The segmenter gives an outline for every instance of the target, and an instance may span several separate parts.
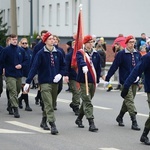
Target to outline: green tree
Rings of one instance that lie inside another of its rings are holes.
[[[3,17],[0,17],[0,44],[1,46],[5,46],[5,43],[6,37],[5,37],[8,30],[6,27],[7,25],[7,23],[3,24]],[[2,16],[3,11],[0,11],[0,16]]]

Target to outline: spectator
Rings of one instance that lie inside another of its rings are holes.
[[[137,50],[140,51],[140,46],[147,44],[146,43],[146,35],[147,34],[143,33],[142,32],[141,37],[138,41],[137,44]]]

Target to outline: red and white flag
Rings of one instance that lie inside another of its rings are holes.
[[[77,65],[76,54],[79,49],[82,49],[83,45],[83,25],[82,14],[82,10],[80,7],[80,11],[78,17],[78,22],[77,35],[76,36],[74,49],[71,63],[71,67],[75,69],[77,72]]]

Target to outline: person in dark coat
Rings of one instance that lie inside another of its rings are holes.
[[[130,86],[133,84],[137,77],[142,75],[143,72],[144,74],[144,87],[145,91],[147,94],[147,99],[149,100],[147,100],[149,108],[150,110],[150,66],[149,68],[150,62],[150,52],[147,53],[147,54],[142,57],[140,62],[138,63],[129,76],[126,80],[124,84],[123,91],[122,89],[121,95],[124,99],[125,98],[129,91]],[[145,123],[145,125],[144,130],[140,139],[140,141],[146,144],[146,145],[150,145],[150,142],[148,137],[147,136],[150,130],[150,113],[149,116]]]
[[[23,68],[23,72],[22,83],[22,93],[20,97],[18,98],[19,104],[19,108],[21,109],[23,108],[22,101],[23,99],[24,101],[26,106],[25,107],[25,111],[32,111],[32,110],[29,105],[29,98],[28,93],[24,93],[23,90],[23,86],[25,85],[25,81],[27,77],[30,70],[31,61],[32,57],[32,53],[33,53],[28,47],[28,42],[26,38],[22,38],[20,41],[20,45],[24,50],[28,59],[28,64],[27,66]]]
[[[44,35],[43,40],[43,41],[46,45],[37,53],[33,63],[30,71],[27,78],[26,83],[24,87],[24,91],[27,92],[28,92],[29,86],[33,78],[38,71],[38,78],[41,90],[41,94],[44,105],[44,111],[46,115],[46,121],[49,122],[49,123],[51,127],[51,134],[56,134],[59,132],[58,131],[55,124],[55,119],[53,103],[57,100],[58,83],[61,79],[65,72],[65,62],[62,53],[53,46],[54,42],[54,40],[53,35],[49,32],[48,32]]]
[[[133,69],[140,60],[141,56],[139,52],[138,52],[134,49],[135,39],[132,35],[128,36],[126,39],[125,45],[126,43],[126,48],[123,50],[118,52],[113,62],[113,63],[108,71],[105,81],[109,82],[110,79],[117,70],[118,68],[119,70],[119,81],[122,86],[126,80]],[[127,112],[128,112],[130,116],[132,121],[132,126],[130,127],[134,130],[140,130],[140,129],[137,123],[136,117],[137,111],[134,102],[134,96],[135,98],[138,83],[138,79],[135,83],[130,86],[130,91],[126,97],[125,97],[123,102],[122,107],[119,114],[116,119],[116,122],[117,120],[119,126],[124,126],[123,119],[124,114]]]
[[[82,119],[85,114],[85,116],[89,123],[89,131],[94,132],[98,131],[98,129],[95,125],[94,120],[93,110],[92,99],[94,95],[96,86],[99,81],[100,76],[101,72],[101,63],[100,56],[94,48],[93,50],[93,40],[91,35],[87,35],[86,37],[85,35],[83,42],[85,46],[84,49],[78,50],[76,55],[77,59],[78,72],[77,77],[77,82],[81,83],[80,84],[81,93],[81,97],[82,101],[81,106],[79,110],[79,114],[75,122],[78,126],[79,128],[83,128]],[[87,76],[87,81],[86,79]],[[88,86],[87,84],[88,81]]]
[[[44,35],[49,31],[46,30],[42,30],[41,33],[41,40],[35,45],[33,49],[33,53],[31,61],[31,66],[33,62],[35,57],[39,50],[40,51],[45,45],[45,44],[42,40]],[[38,105],[40,101],[40,104],[42,108],[42,111],[44,107],[43,104],[40,91],[40,87],[37,92],[37,96],[35,98],[35,104]]]
[[[8,89],[9,93],[11,107],[13,108],[14,112],[14,116],[15,118],[19,118],[20,116],[18,109],[18,94],[20,93],[21,87],[21,79],[23,75],[22,72],[24,67],[26,67],[28,62],[27,62],[28,60],[26,56],[25,52],[22,48],[17,45],[18,43],[18,39],[17,35],[13,34],[11,34],[10,37],[10,45],[3,49],[2,55],[0,59],[0,60],[2,64],[5,69],[6,83],[6,88]]]
[[[54,44],[55,48],[61,52],[65,60],[65,54],[64,50],[60,47],[59,46],[60,40],[58,36],[57,35],[53,35],[54,39]],[[62,91],[63,87],[63,78],[61,78],[60,82],[59,80],[58,89],[58,94]],[[53,107],[54,105],[54,110],[57,110],[57,99],[55,103],[54,101]]]
[[[3,67],[1,63],[0,66],[0,98],[1,96],[1,95],[3,91]],[[3,48],[4,47],[0,46],[0,55],[1,55]]]
[[[73,69],[71,65],[73,52],[74,48],[73,50],[72,46],[69,47],[69,52],[67,53],[65,58],[66,66],[66,70],[65,74],[64,79],[66,82],[67,83],[68,83],[70,90],[70,91],[72,94],[72,101],[69,105],[72,109],[76,116],[77,115],[79,114],[80,96],[80,92],[79,85],[76,80],[77,74],[77,72],[74,67]]]
[[[136,47],[139,52],[140,50],[140,46],[144,46],[142,45],[146,44],[146,35],[147,34],[143,33],[141,34],[141,38],[138,40],[137,45]]]

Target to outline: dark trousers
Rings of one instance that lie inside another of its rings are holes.
[[[3,91],[3,77],[4,76],[0,75],[0,97]]]
[[[145,123],[145,127],[149,129],[150,129],[150,113],[149,111],[149,116]],[[149,110],[150,112],[150,93],[147,93],[148,101],[147,99],[148,102]]]

